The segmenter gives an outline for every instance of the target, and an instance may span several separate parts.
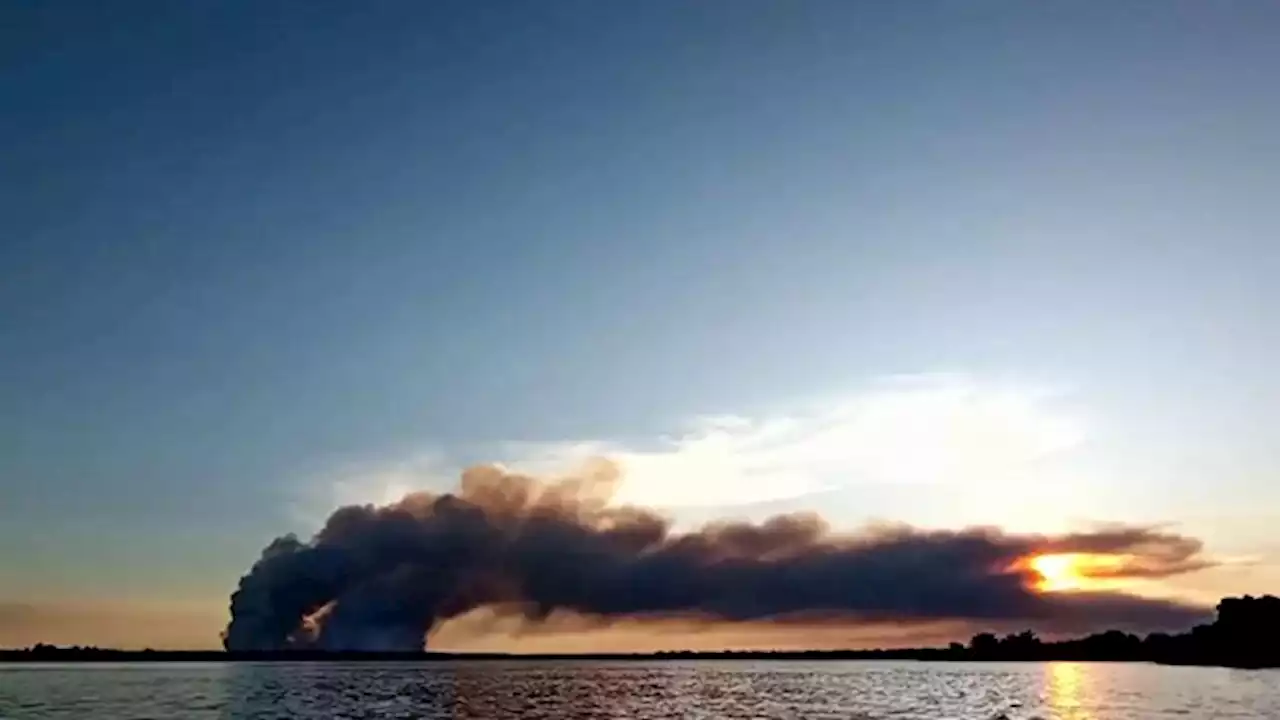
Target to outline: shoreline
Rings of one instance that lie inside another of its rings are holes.
[[[1280,668],[1280,662],[1268,660],[1221,660],[1212,658],[1164,657],[1093,657],[1069,654],[1032,656],[986,657],[940,649],[845,651],[790,651],[768,652],[745,651],[626,653],[550,654],[423,652],[418,653],[386,652],[341,653],[292,651],[273,653],[234,653],[222,651],[88,650],[59,649],[54,651],[0,650],[0,665],[102,664],[107,663],[242,663],[247,664],[280,663],[440,663],[463,662],[701,662],[710,661],[753,662],[849,662],[888,661],[970,663],[1088,662],[1093,663],[1142,663],[1174,667],[1213,667],[1248,670]]]

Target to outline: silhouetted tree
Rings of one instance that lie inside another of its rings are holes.
[[[981,633],[972,637],[969,647],[972,654],[977,658],[991,658],[997,655],[999,648],[999,642],[994,634],[990,633]]]

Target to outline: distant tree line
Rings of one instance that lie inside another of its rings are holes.
[[[1045,642],[1030,630],[1001,637],[989,632],[975,635],[968,644],[952,643],[947,648],[916,648],[857,650],[760,651],[678,651],[641,654],[507,655],[502,654],[406,653],[332,653],[294,650],[271,653],[231,653],[220,651],[129,651],[77,646],[65,648],[42,644],[21,650],[0,651],[0,661],[95,661],[148,660],[152,661],[263,660],[311,661],[356,660],[548,659],[565,658],[611,660],[678,659],[760,659],[823,660],[890,659],[951,661],[1145,661],[1169,664],[1219,665],[1237,667],[1280,667],[1280,599],[1269,595],[1257,597],[1224,598],[1217,606],[1214,623],[1199,625],[1182,634],[1153,633],[1144,637],[1113,630],[1065,641]]]
[[[1216,618],[1213,623],[1199,625],[1182,634],[1153,633],[1141,638],[1132,634],[1113,630],[1067,641],[1043,642],[1029,631],[999,638],[990,633],[976,635],[967,647],[954,644],[945,652],[971,660],[1092,660],[1149,661],[1170,664],[1196,664],[1244,667],[1280,667],[1280,598],[1268,595],[1256,598],[1247,596],[1223,599],[1216,607]]]

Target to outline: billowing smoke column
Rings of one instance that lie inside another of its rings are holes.
[[[992,528],[926,532],[906,527],[879,528],[852,535],[833,534],[817,515],[780,515],[761,524],[721,523],[690,533],[675,533],[663,517],[644,509],[606,504],[618,474],[603,461],[579,478],[546,484],[488,466],[465,471],[458,492],[444,495],[413,494],[388,507],[351,506],[338,509],[309,543],[288,535],[270,543],[234,593],[223,645],[234,652],[313,648],[340,650],[422,650],[427,632],[439,622],[483,606],[516,607],[533,621],[559,609],[603,618],[683,616],[735,621],[839,616],[861,621],[918,621],[935,619],[1018,620],[1065,627],[1095,625],[1141,628],[1183,627],[1204,617],[1204,609],[1110,592],[1039,593],[1031,589],[1036,578],[1022,560],[1037,553],[1111,553],[1124,562],[1107,570],[1110,576],[1163,577],[1204,567],[1198,540],[1144,528],[1119,528],[1055,537],[1007,534]]]

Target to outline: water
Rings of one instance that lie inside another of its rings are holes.
[[[478,662],[445,664],[236,664],[0,665],[0,719],[65,718],[107,720],[272,720],[278,718],[465,718],[497,720],[679,719],[730,718],[989,720],[993,718],[1061,720],[1118,720],[1280,718],[1280,672],[1155,666],[1138,664],[1007,664],[709,662],[670,663]]]

